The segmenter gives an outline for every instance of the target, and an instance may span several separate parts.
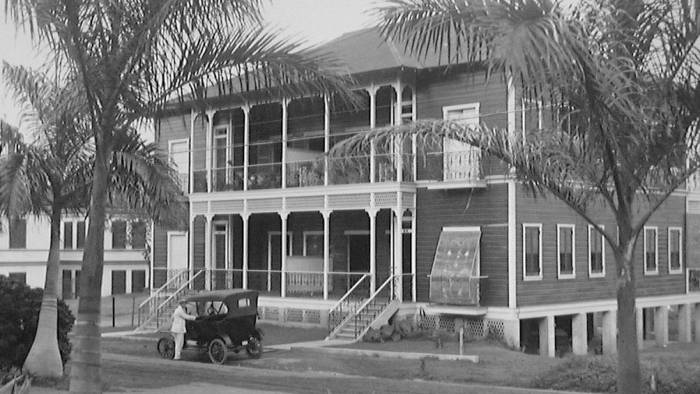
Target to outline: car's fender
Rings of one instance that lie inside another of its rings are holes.
[[[222,334],[218,336],[223,340],[227,347],[228,346],[233,346],[233,343],[231,339],[228,335],[224,334]]]

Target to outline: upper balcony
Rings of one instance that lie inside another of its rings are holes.
[[[457,141],[447,139],[431,146],[418,146],[411,139],[389,146],[373,146],[371,151],[357,156],[331,159],[327,154],[337,143],[352,136],[374,128],[408,123],[415,120],[415,95],[412,86],[403,86],[399,83],[366,90],[357,91],[360,106],[351,106],[337,98],[312,97],[245,107],[212,111],[193,116],[189,144],[185,139],[176,151],[171,144],[171,158],[179,166],[181,182],[189,193],[202,193],[297,188],[356,184],[410,182],[433,184],[459,183],[463,187],[479,187],[484,185],[481,155],[479,151]]]

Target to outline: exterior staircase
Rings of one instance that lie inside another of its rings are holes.
[[[190,277],[190,272],[185,270],[173,276],[147,299],[139,305],[138,312],[138,327],[134,330],[137,332],[154,332],[170,325],[171,320],[171,316],[178,304],[179,300],[197,292],[190,286],[196,278],[203,275],[204,271],[199,271]]]
[[[347,312],[342,315],[342,320],[329,329],[329,334],[326,340],[335,339],[340,339],[354,342],[360,340],[371,327],[377,328],[388,321],[388,320],[398,309],[400,302],[394,299],[391,284],[399,275],[394,275],[387,279],[372,296],[360,303],[353,308],[346,308]],[[337,313],[338,306],[343,305],[342,300],[330,311],[329,324],[331,323],[334,311]],[[350,295],[352,289],[346,295]]]

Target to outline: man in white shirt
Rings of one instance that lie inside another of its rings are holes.
[[[185,308],[186,300],[180,300],[178,306],[173,313],[172,318],[173,321],[171,331],[175,339],[175,352],[174,359],[179,361],[184,343],[184,338],[186,330],[185,320],[195,320],[196,316],[188,314]]]

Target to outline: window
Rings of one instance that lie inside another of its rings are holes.
[[[605,277],[605,248],[603,236],[594,226],[590,225],[588,227],[588,245],[589,267],[589,277]]]
[[[79,250],[80,249],[84,248],[86,235],[86,225],[85,221],[78,221],[77,223],[76,238],[76,246]]]
[[[558,247],[557,251],[558,271],[558,276],[560,279],[571,278],[575,277],[575,225],[557,225],[557,243]]]
[[[169,141],[169,154],[170,162],[176,169],[178,173],[178,176],[182,190],[186,193],[189,191],[189,139],[180,139],[178,140],[173,140]]]
[[[68,221],[63,223],[64,230],[63,235],[63,248],[66,249],[73,249],[73,223],[72,221]]]
[[[324,237],[322,231],[305,231],[303,234],[304,239],[303,248],[303,256],[323,256],[324,252]]]
[[[677,227],[670,227],[668,230],[668,255],[669,273],[682,273],[682,232],[681,228]]]
[[[543,129],[543,106],[541,101],[527,99],[523,99],[521,103],[521,124],[522,136],[525,137],[528,133]]]
[[[132,249],[145,249],[146,245],[146,223],[142,221],[135,221],[137,222],[132,222],[131,227],[131,245]]]
[[[112,272],[111,295],[121,294],[126,294],[126,270],[113,270]]]
[[[146,270],[132,270],[132,286],[131,293],[139,293],[143,292],[146,286],[146,282],[145,280],[146,274]]]
[[[26,249],[26,219],[11,219],[9,227],[9,247],[12,249]]]
[[[126,222],[123,220],[114,220],[111,227],[112,233],[112,249],[126,249]]]
[[[524,280],[533,280],[542,278],[542,260],[541,249],[542,245],[541,241],[541,224],[523,224],[523,264]]]
[[[480,149],[474,147],[462,141],[450,138],[443,138],[443,180],[448,181],[471,179],[477,179],[480,175]],[[480,107],[479,103],[468,104],[443,107],[443,118],[465,124],[469,126],[478,126],[479,122],[479,113]]]
[[[8,276],[10,278],[9,279],[22,284],[26,284],[26,272],[10,272]]]
[[[644,227],[644,271],[645,275],[651,275],[658,274],[658,231],[656,227]]]

